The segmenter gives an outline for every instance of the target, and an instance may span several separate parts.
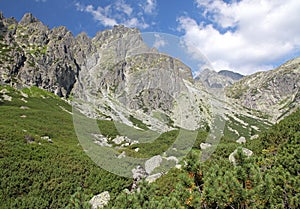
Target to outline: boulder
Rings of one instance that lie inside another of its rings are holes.
[[[159,155],[155,155],[157,156],[154,156],[145,162],[145,169],[148,174],[152,174],[151,173],[155,168],[159,167],[162,162],[162,157]]]
[[[152,182],[156,181],[156,179],[160,178],[162,175],[162,173],[157,173],[149,176],[145,179],[148,183],[152,183]]]
[[[250,137],[252,138],[250,138],[251,140],[256,139],[260,136],[257,134],[254,135]]]
[[[237,140],[235,141],[240,144],[245,144],[246,142],[246,138],[242,136]]]
[[[91,208],[94,209],[102,208],[107,205],[110,199],[110,195],[108,191],[105,191],[93,197],[89,202],[91,204]]]
[[[201,143],[200,146],[201,149],[204,150],[212,146],[210,143]]]

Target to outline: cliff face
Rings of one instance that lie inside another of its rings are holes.
[[[3,32],[1,43],[3,49],[1,55],[7,58],[1,67],[0,83],[9,83],[14,86],[37,86],[55,93],[60,96],[66,97],[70,94],[79,72],[80,68],[76,60],[74,55],[77,54],[75,46],[77,45],[76,41],[72,34],[64,27],[55,28],[51,30],[41,22],[30,14],[25,14],[21,21],[19,23],[15,20],[11,18],[6,19],[4,18],[1,19]]]
[[[193,86],[193,80],[191,70],[179,60],[158,53],[156,49],[151,49],[143,42],[140,32],[136,29],[127,28],[121,25],[109,30],[98,32],[95,37],[89,38],[84,32],[75,37],[64,27],[50,29],[30,14],[25,14],[20,23],[12,18],[5,18],[1,15],[0,23],[1,31],[1,61],[0,84],[9,84],[16,87],[35,86],[45,89],[62,97],[72,96],[76,99],[89,103],[88,108],[81,108],[84,113],[92,117],[101,117],[94,110],[100,111],[105,116],[127,123],[131,123],[127,119],[132,115],[143,120],[148,120],[150,125],[157,124],[158,129],[163,129],[165,121],[160,118],[165,118],[170,124],[166,126],[181,125],[182,119],[175,110],[183,107],[200,114],[192,120],[192,129],[198,128],[205,120],[200,113],[199,106],[202,106],[202,112],[206,106],[203,101],[191,104],[195,99],[195,94],[190,92],[188,86]],[[180,104],[177,100],[184,96],[188,97],[187,101]],[[186,110],[185,116],[190,119],[192,114]],[[152,115],[157,115],[156,120]]]
[[[88,102],[93,105],[78,107],[87,115],[94,117],[98,116],[93,110],[92,106],[106,116],[119,121],[132,125],[128,119],[131,115],[143,121],[150,126],[159,130],[166,130],[172,126],[183,126],[183,120],[176,110],[179,108],[185,108],[198,112],[192,117],[193,111],[184,113],[187,118],[192,118],[185,126],[189,125],[189,129],[195,129],[206,123],[207,118],[200,114],[200,110],[199,106],[206,106],[202,108],[204,109],[208,106],[202,100],[192,104],[196,97],[201,97],[191,92],[188,87],[193,85],[193,80],[191,70],[180,61],[169,56],[158,53],[156,49],[149,48],[143,41],[140,32],[135,29],[126,28],[123,26],[116,26],[111,30],[104,31],[99,33],[90,41],[95,50],[90,52],[81,68],[77,83],[73,91],[74,98],[81,101]],[[185,94],[187,101],[183,103],[179,101]]]

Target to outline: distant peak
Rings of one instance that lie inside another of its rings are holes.
[[[39,20],[30,13],[26,13],[23,17],[20,22],[21,25],[25,25],[36,22],[40,22]]]
[[[232,78],[234,80],[239,80],[245,76],[239,73],[234,72],[227,70],[222,70],[218,72],[218,74],[226,77]]]

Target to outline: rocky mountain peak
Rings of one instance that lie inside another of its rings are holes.
[[[37,22],[40,22],[40,20],[39,20],[30,13],[26,13],[22,18],[20,22],[19,23],[19,24],[24,25],[26,25]]]
[[[222,70],[218,72],[218,74],[223,76],[228,77],[234,80],[239,80],[243,78],[244,76],[238,73],[227,70]]]
[[[207,69],[203,69],[195,79],[197,81],[199,81],[209,88],[223,88],[231,85],[243,77],[243,76],[237,73],[235,73],[231,71],[224,70],[219,72],[206,68]]]

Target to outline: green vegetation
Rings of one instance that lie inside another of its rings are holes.
[[[85,154],[80,146],[74,131],[72,117],[69,113],[62,111],[61,106],[69,111],[72,111],[70,106],[66,103],[52,94],[35,87],[23,90],[24,93],[28,94],[28,98],[24,97],[17,91],[12,88],[5,87],[10,93],[5,93],[13,98],[11,102],[3,100],[0,103],[0,186],[0,208],[65,208],[71,202],[74,195],[79,193],[83,202],[87,201],[94,195],[106,190],[111,191],[113,200],[122,189],[129,187],[131,180],[119,177],[101,169],[92,162],[89,157]],[[49,136],[53,143],[41,138],[43,136]],[[0,92],[3,88],[4,87],[0,87]],[[26,103],[20,99],[27,101]],[[27,108],[19,108],[23,106]]]
[[[236,156],[236,166],[232,165],[228,160],[228,155],[214,156],[205,162],[201,162],[197,151],[193,150],[186,159],[186,163],[183,170],[173,169],[165,175],[152,184],[140,183],[140,192],[130,193],[132,194],[121,193],[115,201],[105,208],[116,208],[120,209],[125,208],[139,209],[146,208],[187,208],[191,209],[200,208],[235,208],[239,209],[252,208],[290,208],[295,209],[300,207],[300,195],[299,191],[300,185],[299,143],[300,137],[300,110],[291,115],[262,134],[261,138],[253,140],[245,145],[246,147],[256,149],[255,155],[248,158],[244,156],[240,148]]]
[[[130,115],[129,119],[133,124],[134,125],[140,128],[145,130],[149,130],[150,129],[146,126],[148,125],[146,125],[140,120],[136,118],[131,115]]]
[[[198,130],[196,141],[192,150],[182,163],[182,169],[174,168],[153,183],[139,182],[140,191],[129,193],[123,189],[130,189],[133,180],[120,177],[110,173],[96,166],[81,148],[75,133],[71,114],[72,110],[71,106],[53,94],[35,87],[24,89],[20,92],[10,87],[0,87],[0,159],[0,208],[90,208],[87,202],[94,195],[108,190],[112,198],[107,208],[123,209],[156,208],[186,208],[190,209],[201,208],[235,208],[239,209],[254,208],[299,208],[300,196],[299,190],[300,186],[300,156],[299,152],[300,144],[300,109],[270,128],[267,124],[249,117],[235,115],[249,125],[244,125],[231,117],[225,126],[224,135],[210,158],[204,162],[200,160],[203,153],[199,148],[200,144],[206,141],[209,129],[205,130]],[[131,127],[108,120],[97,121],[101,134],[112,139],[127,129],[129,139],[139,139],[143,136],[146,143],[135,144],[118,151],[125,151],[127,156],[140,157],[150,157],[166,151],[177,138],[180,131],[175,130],[161,134],[153,141],[146,141],[157,134],[148,130],[137,130]],[[241,152],[240,145],[235,142],[238,136],[233,133],[229,127],[245,135],[247,142],[241,146],[253,150],[253,155],[248,158]],[[238,148],[235,166],[228,161],[229,154]],[[257,139],[249,140],[250,136],[259,133],[253,126],[265,131]],[[131,121],[141,129],[145,124],[131,116]],[[4,101],[4,94],[12,97],[12,101]],[[46,135],[52,140],[43,139]],[[134,152],[135,148],[139,148],[139,152]]]

